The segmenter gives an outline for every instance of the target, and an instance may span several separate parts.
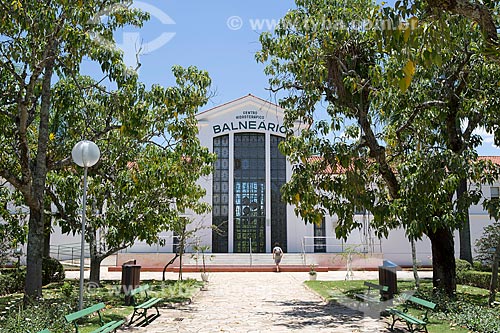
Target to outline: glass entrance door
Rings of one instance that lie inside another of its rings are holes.
[[[266,212],[266,194],[265,181],[266,177],[265,160],[265,135],[256,133],[242,133],[234,135],[234,219],[233,252],[238,253],[248,253],[251,245],[252,252],[257,253],[264,253],[266,248],[266,234],[265,230]]]
[[[257,253],[265,252],[265,184],[262,182],[235,182],[235,192],[234,199],[235,205],[234,210],[235,214],[234,221],[234,252],[239,253],[248,253],[251,245],[252,252]]]

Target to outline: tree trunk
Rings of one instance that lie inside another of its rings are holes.
[[[185,228],[180,238],[179,245],[179,271],[178,280],[182,281],[183,279],[182,272],[183,262],[183,258],[185,247]]]
[[[162,276],[162,281],[165,281],[165,277],[166,271],[169,265],[173,264],[175,260],[179,257],[179,253],[178,250],[175,254],[175,256],[164,266]]]
[[[100,264],[104,258],[99,255],[97,247],[97,241],[96,232],[94,228],[87,228],[87,235],[90,239],[89,243],[90,259],[90,283],[97,284],[95,285],[100,285]]]
[[[491,307],[495,300],[496,292],[498,281],[498,270],[499,266],[500,250],[500,240],[499,238],[494,254],[493,259],[492,270],[492,274],[490,284],[489,300],[488,303]]]
[[[50,257],[50,239],[52,228],[51,230],[52,222],[52,216],[50,213],[51,206],[50,208],[51,201],[47,200],[45,200],[44,207],[45,205],[44,216],[44,230],[43,251],[43,257],[47,257],[46,258]]]
[[[31,184],[30,212],[28,238],[27,255],[27,267],[24,299],[25,303],[32,299],[41,297],[42,288],[42,262],[44,235],[44,204],[45,188],[47,172],[47,147],[49,139],[49,120],[51,96],[51,82],[55,60],[52,58],[45,64],[45,72],[42,80],[40,112],[39,116],[38,137],[36,155],[35,161],[30,160],[29,151],[26,151],[27,155],[22,157],[25,163],[34,162],[32,183]],[[51,57],[54,51],[52,48],[47,55]]]
[[[104,258],[100,256],[94,255],[91,254],[90,261],[90,283],[94,285],[95,286],[100,286],[100,267],[101,263]]]
[[[24,296],[25,303],[38,298],[42,297],[42,266],[43,244],[43,216],[41,208],[38,209],[34,208],[30,208],[28,239],[27,250],[27,266],[25,286],[25,298]]]
[[[470,224],[469,214],[467,208],[467,213],[465,214],[465,218],[461,227],[459,230],[460,246],[460,259],[466,260],[471,264],[473,264],[473,261],[471,245]],[[466,193],[467,189],[467,178],[461,178],[457,190],[457,201]]]
[[[452,298],[456,297],[456,272],[454,250],[454,243],[453,234],[449,228],[440,227],[434,232],[428,232],[427,235],[431,240],[432,250],[433,276],[433,286],[438,290],[443,292],[448,296]]]
[[[418,272],[416,250],[415,241],[413,240],[411,240],[412,258],[413,269],[413,273],[415,281],[415,285],[417,289],[420,287],[420,284]]]

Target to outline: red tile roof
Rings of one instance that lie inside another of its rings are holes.
[[[343,173],[346,169],[342,167],[339,165],[333,166],[329,164],[330,165],[327,165],[325,170],[327,174],[339,173]],[[495,164],[500,165],[500,156],[479,156],[478,159],[481,160],[488,160]],[[308,158],[308,162],[311,163],[318,163],[322,162],[323,158],[320,156],[312,156]]]
[[[479,156],[479,160],[488,160],[495,164],[500,165],[500,156]]]

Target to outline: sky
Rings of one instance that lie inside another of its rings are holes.
[[[137,50],[141,48],[139,76],[141,80],[148,85],[157,84],[168,86],[175,84],[171,70],[172,65],[194,66],[207,71],[212,79],[211,98],[206,109],[237,99],[250,93],[271,102],[276,102],[276,97],[266,89],[268,85],[268,79],[263,71],[265,65],[256,63],[254,56],[260,49],[259,36],[262,32],[271,31],[282,16],[290,9],[295,7],[294,0],[257,0],[249,1],[227,0],[144,0],[134,1],[134,6],[150,13],[151,19],[141,28],[126,27],[115,34],[116,43],[123,51],[127,65],[135,67]],[[484,131],[480,131],[485,141],[478,151],[480,155],[500,155],[500,150],[493,145],[493,137]]]

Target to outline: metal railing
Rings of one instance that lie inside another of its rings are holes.
[[[166,240],[164,244],[157,243],[155,244],[149,244],[146,242],[136,241],[132,246],[119,251],[117,253],[147,253],[151,252],[151,249],[155,249],[154,251],[157,253],[175,253],[175,247],[179,245],[180,236],[176,236],[172,235],[173,236],[159,236],[158,238]],[[149,249],[146,251],[136,250],[137,248],[141,248],[141,247]]]
[[[334,237],[324,236],[304,236],[301,242],[301,253],[304,265],[307,265],[307,254],[320,253],[315,251],[315,248],[321,247],[325,249],[325,253],[348,253],[347,262],[349,263],[352,259],[352,253],[374,253],[375,246],[379,246],[381,249],[381,242],[375,244],[371,238],[369,243],[347,243]],[[314,241],[318,239],[324,240],[320,245]],[[336,242],[328,242],[329,239]],[[347,267],[348,272],[350,267]]]
[[[71,264],[79,264],[81,249],[81,243],[71,243],[67,244],[51,245],[49,252],[50,256],[60,261],[70,261]],[[89,258],[90,253],[88,244],[85,245],[84,256]]]
[[[376,246],[381,246],[381,242],[377,243],[347,243],[334,237],[328,236],[304,236],[302,240],[302,252],[305,256],[306,253],[315,253],[314,248],[323,247],[327,253],[342,253],[351,251],[361,253],[373,253]],[[316,239],[321,239],[325,242],[320,244],[314,242]],[[328,239],[333,240],[338,242],[327,242]],[[308,249],[312,248],[312,250]]]

